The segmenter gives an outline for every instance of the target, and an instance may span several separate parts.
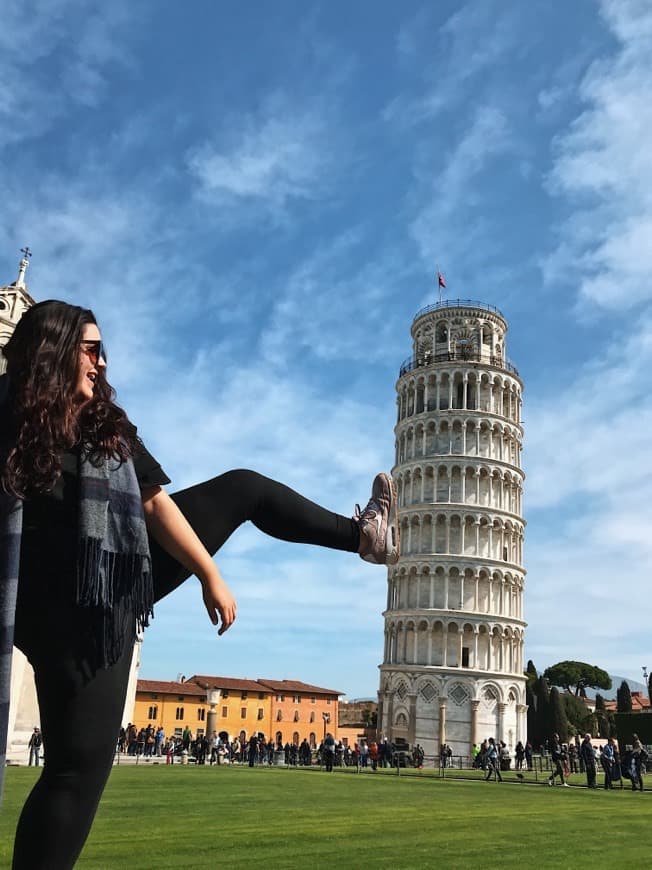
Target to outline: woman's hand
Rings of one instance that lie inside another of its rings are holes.
[[[232,625],[236,618],[237,604],[229,588],[216,569],[210,576],[201,578],[203,601],[212,624],[217,626],[221,617],[221,625],[218,631],[218,635],[222,635]]]
[[[221,618],[221,625],[217,634],[222,635],[233,623],[236,617],[236,602],[228,587],[221,577],[219,571],[212,558],[176,504],[159,485],[143,491],[142,496],[144,513],[148,531],[161,546],[191,573],[198,577],[202,585],[204,603],[211,622],[217,626]]]

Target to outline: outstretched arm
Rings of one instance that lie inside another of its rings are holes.
[[[165,491],[159,485],[142,490],[141,494],[147,528],[152,537],[174,558],[189,571],[196,575],[201,582],[205,607],[212,623],[217,626],[219,622],[218,613],[222,623],[218,633],[223,634],[236,619],[236,602],[213,560],[179,508]]]

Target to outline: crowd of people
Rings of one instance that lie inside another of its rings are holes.
[[[598,768],[604,773],[603,788],[607,790],[614,788],[614,782],[618,782],[622,785],[624,780],[628,780],[633,791],[644,791],[643,779],[647,766],[648,754],[637,735],[633,734],[631,747],[622,756],[614,737],[609,737],[606,744],[595,747],[591,736],[588,732],[580,742],[579,736],[569,744],[561,743],[558,733],[553,735],[550,754],[554,768],[548,780],[548,785],[553,786],[557,778],[563,787],[569,786],[566,780],[572,773],[585,773],[587,782],[587,788],[597,789]]]
[[[400,754],[402,765],[408,763],[418,767],[423,766],[425,755],[423,749],[418,744],[409,752],[385,739],[379,742],[362,740],[351,746],[328,733],[318,746],[312,747],[305,738],[301,743],[275,741],[258,732],[246,738],[236,736],[231,741],[224,732],[215,732],[210,736],[201,733],[194,736],[190,728],[186,726],[181,735],[166,736],[163,728],[150,725],[138,729],[135,724],[129,723],[126,728],[120,728],[116,751],[130,756],[148,758],[165,758],[167,763],[173,763],[186,753],[188,758],[198,764],[247,764],[251,766],[270,765],[276,762],[291,766],[309,766],[316,764],[325,767],[328,772],[336,767],[387,768],[395,765]]]
[[[130,722],[127,728],[120,729],[117,750],[131,756],[165,758],[167,763],[173,763],[184,755],[198,764],[247,764],[252,767],[277,763],[292,766],[320,765],[330,772],[336,767],[385,768],[407,765],[422,769],[426,753],[418,743],[411,749],[405,744],[394,744],[385,737],[379,742],[363,740],[351,746],[328,733],[320,744],[313,748],[305,738],[301,743],[275,741],[259,733],[228,739],[227,734],[215,732],[210,736],[203,734],[194,735],[188,726],[181,735],[166,736],[162,727],[147,726],[139,729]],[[615,782],[629,781],[632,789],[642,791],[648,756],[637,735],[633,735],[633,746],[621,757],[614,737],[596,748],[589,733],[569,743],[561,743],[559,735],[555,734],[538,750],[542,757],[550,759],[551,771],[547,781],[551,787],[558,781],[561,786],[568,787],[567,779],[573,773],[585,773],[588,788],[597,788],[597,775],[600,768],[604,774],[603,788],[612,789]],[[501,772],[511,769],[512,756],[505,742],[491,737],[473,746],[471,765],[485,773],[485,780],[503,781]],[[514,769],[518,772],[533,770],[534,749],[531,743],[519,741],[514,750]],[[439,767],[444,769],[453,765],[453,753],[450,745],[442,744],[439,755]],[[34,742],[41,740],[36,728]]]

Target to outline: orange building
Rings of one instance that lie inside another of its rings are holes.
[[[269,738],[271,718],[271,702],[270,691],[257,681],[225,677],[201,675],[193,675],[188,681],[200,687],[206,700],[208,691],[215,690],[218,694],[218,700],[216,704],[216,729],[219,734],[226,734],[231,741],[236,735],[241,739],[255,733],[262,733]]]
[[[198,685],[188,682],[171,682],[138,679],[136,696],[132,721],[138,729],[150,725],[155,728],[163,726],[166,736],[181,736],[183,730],[187,725],[194,735],[204,732],[207,713],[206,694]]]
[[[271,691],[271,729],[269,733],[276,742],[300,744],[305,738],[313,748],[317,747],[328,731],[338,740],[339,697],[342,693],[338,691],[290,680],[275,681],[271,680],[258,680]]]
[[[296,681],[251,680],[205,675],[195,675],[182,682],[138,680],[133,720],[137,728],[162,725],[167,736],[180,735],[187,725],[195,736],[205,733],[210,707],[207,700],[208,692],[215,691],[216,730],[230,739],[248,737],[253,733],[261,734],[275,742],[300,744],[304,738],[314,747],[318,746],[327,730],[338,740],[338,709],[340,692]]]

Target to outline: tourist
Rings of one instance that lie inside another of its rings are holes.
[[[335,741],[333,736],[329,731],[324,740],[322,746],[322,761],[327,771],[332,773],[335,759]]]
[[[503,781],[500,770],[500,760],[498,750],[496,746],[494,738],[490,737],[488,741],[485,758],[487,772],[484,781],[489,781],[493,773],[495,781]]]
[[[556,775],[560,780],[560,784],[564,787],[569,787],[565,781],[564,776],[564,764],[566,754],[561,745],[559,735],[555,733],[552,739],[551,759],[554,765],[553,771],[548,779],[548,785],[553,787]]]
[[[583,764],[587,780],[587,787],[591,789],[597,788],[596,779],[597,774],[596,765],[596,760],[595,751],[591,741],[591,736],[588,732],[584,737],[579,750],[579,756]]]
[[[24,314],[3,350],[8,372],[0,378],[0,574],[8,580],[3,587],[3,658],[1,672],[8,680],[11,637],[34,667],[47,762],[19,817],[14,852],[14,870],[72,868],[84,844],[112,765],[125,698],[136,630],[147,625],[155,603],[196,574],[210,620],[222,635],[236,619],[236,602],[211,557],[240,525],[248,520],[273,537],[357,553],[366,561],[379,564],[396,563],[399,553],[394,486],[388,475],[377,475],[369,505],[352,519],[329,512],[280,484],[248,470],[232,471],[171,496],[161,488],[170,480],[139,440],[136,429],[117,405],[106,377],[106,355],[93,312],[55,300],[34,305]],[[0,756],[5,753],[9,692],[3,681],[1,689]],[[138,365],[147,366],[149,335],[142,343]]]
[[[38,767],[40,762],[40,750],[42,743],[42,736],[39,727],[35,726],[28,742],[29,756],[28,767],[33,765]]]
[[[644,789],[643,777],[646,769],[646,763],[648,759],[648,754],[643,747],[638,735],[634,733],[632,737],[633,744],[631,752],[630,763],[630,769],[631,787],[634,792],[638,789],[642,792]]]
[[[613,783],[615,767],[615,742],[613,737],[610,737],[602,750],[600,760],[604,773],[604,789],[613,789]]]
[[[569,744],[568,751],[569,768],[571,773],[578,773],[578,748],[574,741]]]

